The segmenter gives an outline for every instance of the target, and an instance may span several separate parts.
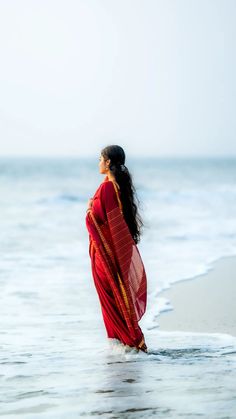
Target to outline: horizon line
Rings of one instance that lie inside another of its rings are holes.
[[[217,159],[221,158],[228,159],[232,159],[236,158],[236,154],[231,154],[211,155],[203,154],[193,155],[189,154],[177,155],[141,155],[143,154],[138,155],[128,154],[128,158],[133,159],[141,159],[139,158],[148,159],[195,159],[193,158],[200,159],[198,158],[207,159]],[[57,154],[59,155],[45,154],[39,154],[41,155],[33,154],[24,154],[26,155],[21,154],[17,155],[18,154],[0,154],[0,159],[3,158],[46,158],[57,159],[61,158],[78,159],[92,159],[96,158],[96,154],[92,155],[79,155],[71,154],[65,155]],[[125,157],[127,158],[127,153]]]

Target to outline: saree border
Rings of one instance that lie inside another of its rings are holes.
[[[128,321],[132,323],[133,318],[132,320],[131,312],[128,300],[127,294],[119,274],[116,270],[116,273],[118,277],[120,288],[121,293],[124,299],[124,302],[129,315],[129,317],[127,317],[120,303],[119,301],[119,305],[123,314],[124,318],[130,320]],[[114,258],[112,252],[100,228],[94,215],[90,209],[89,213],[100,236],[104,246],[112,260],[113,262]],[[93,240],[92,241],[92,247],[93,245],[98,252],[98,248],[95,244]]]

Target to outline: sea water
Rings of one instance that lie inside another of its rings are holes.
[[[99,156],[93,158],[0,158],[0,256],[1,324],[0,337],[1,417],[12,418],[77,418],[81,417],[130,418],[176,418],[181,417],[236,418],[236,337],[225,334],[159,331],[158,316],[161,311],[169,309],[169,301],[159,293],[178,281],[194,277],[211,269],[213,262],[222,257],[236,254],[236,159],[185,159],[135,158],[125,161],[130,170],[140,203],[140,210],[145,226],[138,246],[144,263],[148,281],[148,309],[140,323],[144,332],[150,354],[133,352],[114,341],[107,340],[98,299],[93,282],[88,251],[88,235],[85,224],[87,202],[104,178],[98,171]]]

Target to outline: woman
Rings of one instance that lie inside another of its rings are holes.
[[[88,206],[86,218],[86,225],[89,235],[89,253],[91,260],[92,272],[96,289],[98,294],[108,338],[116,338],[125,345],[147,352],[147,348],[142,331],[138,324],[146,309],[147,291],[147,283],[145,269],[138,249],[136,245],[140,239],[140,228],[143,224],[137,210],[137,206],[134,201],[134,195],[135,191],[129,171],[125,165],[125,153],[122,147],[115,144],[104,148],[101,152],[99,167],[101,174],[106,174],[104,180],[100,185],[94,195],[88,202]]]

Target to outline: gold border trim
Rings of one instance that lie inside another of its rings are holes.
[[[122,214],[123,214],[122,204],[120,199],[118,190],[117,186],[113,180],[112,182],[114,186],[117,197],[118,202],[119,206],[120,209]]]

